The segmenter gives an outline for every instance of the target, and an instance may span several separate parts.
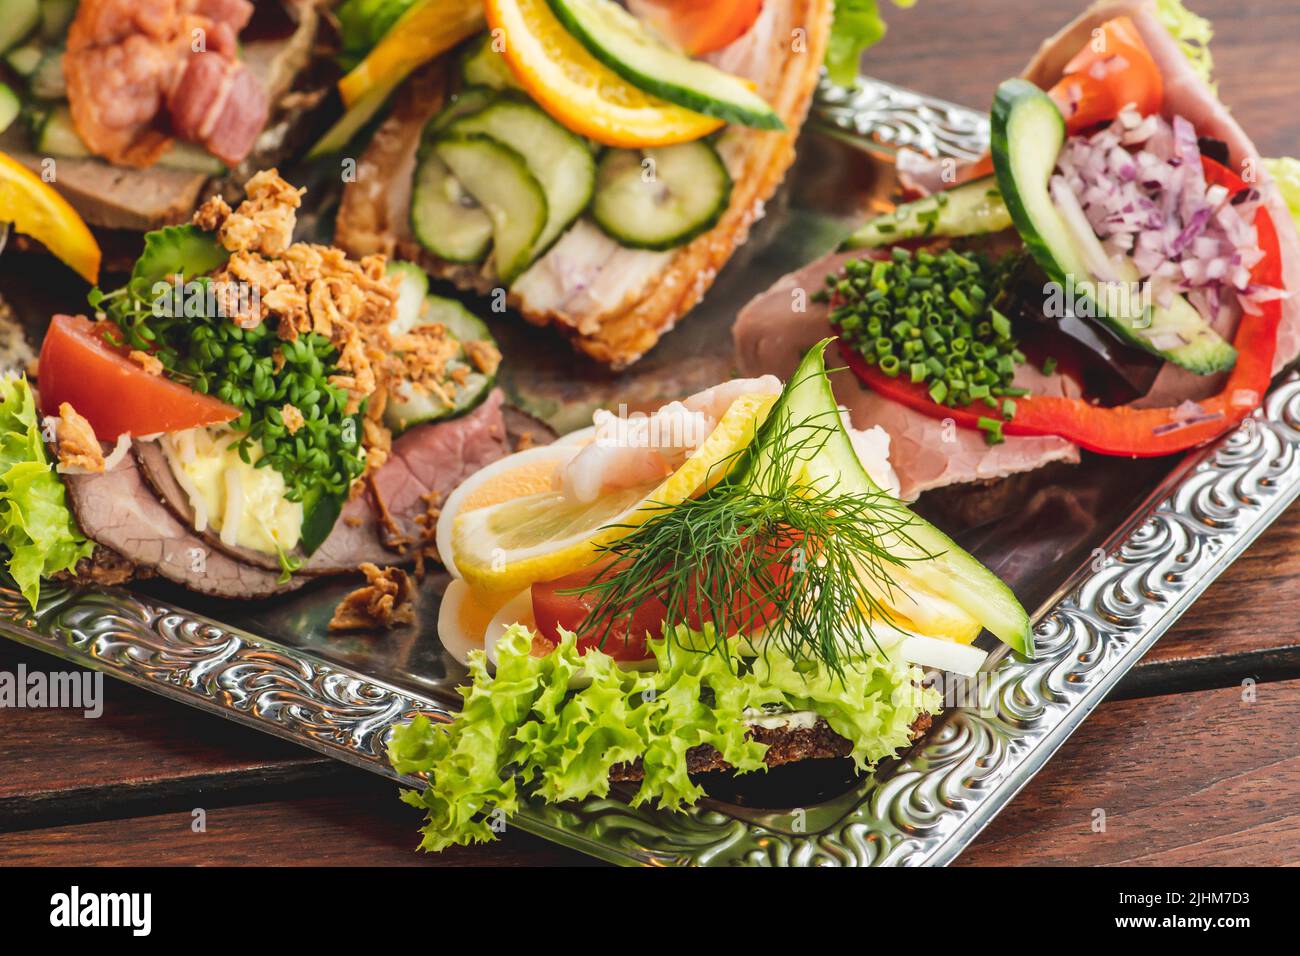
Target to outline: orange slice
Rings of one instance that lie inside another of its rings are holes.
[[[632,86],[595,59],[577,38],[568,33],[544,0],[485,0],[484,5],[489,26],[517,80],[540,106],[569,130],[611,147],[636,148],[668,145],[696,140],[719,129],[724,122],[669,103]]]

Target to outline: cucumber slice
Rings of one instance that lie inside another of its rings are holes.
[[[1062,290],[1074,289],[1074,312],[1092,315],[1121,340],[1199,374],[1210,374],[1232,368],[1237,354],[1183,296],[1174,296],[1167,306],[1145,303],[1140,295],[1093,295],[1097,289],[1136,289],[1142,276],[1128,258],[1119,259],[1112,282],[1101,282],[1089,263],[1110,260],[1073,196],[1061,196],[1054,202],[1049,185],[1065,136],[1065,125],[1058,108],[1049,96],[1027,80],[1012,79],[998,87],[992,111],[992,153],[997,181],[1016,229],[1039,265]],[[1087,311],[1078,307],[1079,300],[1087,303]]]
[[[39,0],[0,0],[0,53],[7,52],[29,37],[41,23],[41,12]]]
[[[40,35],[45,42],[62,44],[65,42],[68,30],[75,16],[79,0],[41,0]]]
[[[29,91],[36,99],[59,100],[66,99],[67,89],[63,71],[63,48],[47,48],[42,58],[29,79]]]
[[[36,141],[37,151],[44,155],[69,158],[89,158],[92,154],[81,139],[74,126],[69,109],[66,104],[60,104],[51,110],[40,125]],[[205,150],[194,144],[177,141],[158,159],[158,166],[201,173],[211,176],[221,175],[225,170],[224,164]]]
[[[60,104],[50,111],[40,128],[36,141],[36,147],[39,154],[50,156],[76,158],[88,158],[91,154],[74,127],[69,108],[64,104]]]
[[[433,151],[427,151],[420,161],[414,176],[410,220],[413,233],[422,246],[437,256],[450,262],[467,263],[479,262],[486,256],[492,240],[493,224],[488,214],[461,185],[442,160]]]
[[[484,86],[495,90],[522,89],[502,55],[493,49],[491,35],[486,33],[474,43],[461,61],[461,78],[464,86]]]
[[[495,267],[497,275],[508,286],[529,263],[531,251],[547,222],[548,210],[545,192],[518,152],[482,134],[447,134],[435,142],[433,150],[467,191],[478,201],[492,221]]]
[[[417,425],[457,416],[475,408],[486,396],[495,383],[495,375],[487,375],[477,369],[462,350],[461,354],[447,364],[449,373],[463,375],[453,399],[453,404],[449,405],[436,395],[420,391],[401,383],[393,388],[384,411],[384,424],[397,434]],[[486,325],[458,301],[428,294],[423,300],[410,327],[421,324],[440,323],[461,343],[482,340],[493,342]],[[389,268],[408,266],[408,263],[392,263]]]
[[[1011,219],[993,176],[987,176],[900,206],[894,211],[877,217],[864,224],[844,243],[844,248],[873,248],[919,238],[975,236],[999,231],[1012,227]]]
[[[529,253],[529,263],[539,258],[588,205],[593,194],[596,176],[594,159],[585,142],[556,122],[537,106],[513,97],[501,97],[482,110],[455,120],[448,129],[455,133],[479,133],[507,146],[521,155],[546,195],[548,210],[547,222]]]
[[[0,82],[0,134],[8,129],[21,112],[22,104],[16,93],[6,84]]]
[[[640,21],[611,0],[548,0],[548,4],[565,28],[585,46],[594,57],[631,84],[662,99],[699,113],[742,125],[763,129],[782,130],[786,126],[769,104],[741,79],[723,72],[703,61],[691,59],[666,45]]]
[[[842,423],[839,407],[826,374],[824,354],[829,338],[810,349],[793,375],[751,447],[744,480],[761,484],[772,458],[766,451],[778,429],[789,436],[784,444],[805,459],[806,479],[844,493],[877,494],[882,493],[864,470]],[[1009,646],[1031,658],[1034,654],[1033,636],[1027,613],[1005,583],[926,520],[913,514],[902,535],[882,531],[882,548],[907,563],[899,568],[899,579],[954,603]],[[901,505],[894,503],[881,523],[897,524]],[[804,455],[803,448],[817,450]]]
[[[705,141],[641,150],[609,150],[599,163],[592,217],[601,229],[624,246],[663,251],[683,244],[714,227],[729,204],[733,182],[716,150]]]
[[[336,154],[343,151],[362,128],[379,113],[397,84],[387,83],[370,90],[348,109],[316,142],[307,152],[305,158],[310,161],[324,156]]]
[[[197,144],[176,140],[158,159],[158,164],[163,167],[201,173],[211,176],[220,176],[226,172],[226,167],[219,159]]]
[[[387,329],[394,336],[406,333],[417,325],[423,311],[429,283],[427,274],[416,263],[394,260],[390,260],[387,265],[387,275],[399,277],[399,293],[396,305],[396,316]]]
[[[43,48],[35,44],[26,44],[12,50],[5,55],[5,62],[14,72],[25,79],[32,76],[44,56]]]
[[[432,140],[439,133],[446,129],[456,120],[479,112],[493,102],[498,95],[495,90],[486,86],[467,86],[458,93],[455,98],[427,123],[423,135],[426,141]]]
[[[429,294],[425,300],[421,320],[425,322],[435,322],[444,324],[455,338],[462,342],[480,340],[484,340],[495,343],[487,324],[457,300]]]

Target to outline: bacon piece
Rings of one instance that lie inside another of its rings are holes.
[[[243,64],[212,52],[191,54],[184,66],[184,71],[168,97],[167,104],[173,130],[180,138],[202,144],[208,151],[228,165],[235,166],[248,154],[266,122],[270,107],[264,89],[253,74]]]
[[[153,164],[170,146],[173,136],[200,143],[227,164],[235,165],[247,155],[267,118],[267,94],[249,70],[237,60],[237,36],[252,16],[254,6],[247,0],[83,0],[69,29],[64,71],[73,123],[90,151],[115,163],[143,167]]]

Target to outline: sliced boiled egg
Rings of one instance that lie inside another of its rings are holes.
[[[463,580],[453,579],[449,584],[442,598],[438,620],[438,635],[446,651],[460,663],[467,664],[470,650],[485,649],[485,637],[491,624],[503,605],[511,601],[517,595],[474,592]]]

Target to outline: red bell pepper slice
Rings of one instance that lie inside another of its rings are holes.
[[[1165,408],[1103,407],[1084,400],[1054,396],[1029,396],[1017,399],[1015,416],[1002,424],[1005,435],[1058,436],[1091,451],[1117,456],[1154,457],[1181,452],[1210,441],[1234,427],[1261,404],[1270,384],[1282,303],[1276,299],[1261,304],[1261,315],[1242,314],[1233,343],[1239,355],[1222,392],[1198,403],[1201,411],[1188,415],[1186,409]],[[913,409],[939,419],[951,419],[962,427],[977,428],[981,413],[972,407],[956,408],[934,402],[925,387],[902,377],[891,377],[871,365],[841,340],[840,349],[849,367],[870,388]],[[1255,220],[1259,246],[1264,255],[1252,271],[1252,283],[1284,288],[1280,246],[1275,225],[1266,207],[1259,207]],[[1248,187],[1227,167],[1202,157],[1208,183],[1223,185],[1234,194]]]

